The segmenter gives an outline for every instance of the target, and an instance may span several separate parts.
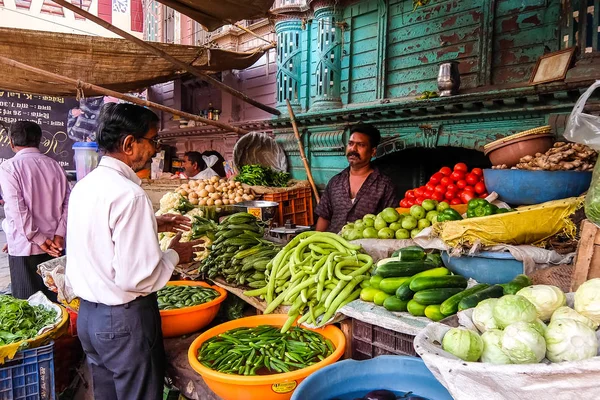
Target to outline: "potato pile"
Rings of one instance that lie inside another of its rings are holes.
[[[244,201],[251,201],[255,199],[253,192],[249,189],[245,189],[240,182],[229,181],[215,176],[209,179],[203,180],[191,180],[187,183],[180,186],[175,192],[185,196],[191,204],[202,206],[211,206],[232,205]]]
[[[586,145],[573,143],[558,142],[544,154],[538,153],[533,156],[529,155],[521,158],[519,163],[511,169],[554,171],[592,171],[598,158],[598,153]],[[508,169],[508,165],[500,165],[492,167],[494,169]]]

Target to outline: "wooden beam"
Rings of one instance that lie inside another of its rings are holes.
[[[228,86],[218,80],[190,65],[173,57],[167,53],[151,44],[132,35],[127,32],[122,30],[94,15],[64,0],[52,0],[57,4],[74,12],[116,34],[138,45],[151,53],[168,61],[175,66],[184,70],[193,75],[246,102],[262,110],[274,115],[280,115],[280,111],[257,101],[249,97],[243,93]]]
[[[114,97],[139,105],[153,108],[209,125],[215,126],[227,131],[244,134],[249,132],[242,129],[219,121],[215,121],[200,117],[196,115],[188,113],[135,97],[127,95],[89,83],[70,78],[21,63],[17,61],[1,56],[0,57],[0,63],[16,68],[22,69],[41,76],[71,85],[79,89],[90,89],[108,96]]]

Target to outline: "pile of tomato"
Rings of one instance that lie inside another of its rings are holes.
[[[432,199],[439,202],[445,201],[452,205],[467,204],[472,198],[484,198],[488,196],[487,190],[484,181],[482,168],[473,168],[470,172],[468,166],[464,163],[457,163],[453,169],[446,167],[441,168],[440,171],[432,175],[429,181],[426,185],[407,191],[404,198],[400,202],[400,207],[405,208],[409,208],[416,204],[421,205],[424,200]]]

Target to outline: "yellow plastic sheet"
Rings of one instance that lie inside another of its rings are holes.
[[[518,245],[531,244],[538,244],[559,233],[565,233],[570,236],[574,236],[576,228],[568,217],[583,205],[584,197],[578,197],[554,201],[532,206],[521,207],[513,212],[484,217],[445,222],[434,226],[434,231],[449,247],[472,246],[479,243],[485,246],[490,246],[502,244]]]
[[[68,326],[67,324],[68,320],[68,312],[62,307],[60,307],[62,312],[61,320],[55,328],[36,337],[28,340],[18,342],[3,346],[0,346],[0,364],[4,363],[6,358],[12,359],[19,350],[39,347],[47,343],[51,340],[59,337],[66,333]]]

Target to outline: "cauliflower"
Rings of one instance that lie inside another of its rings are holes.
[[[158,234],[158,237],[160,248],[163,252],[167,250],[172,240],[176,235],[175,233],[169,232],[162,232]]]
[[[212,242],[210,238],[206,236],[197,239],[199,240],[203,240],[204,243],[194,248],[196,250],[200,250],[194,252],[195,256],[193,261],[201,261],[207,257],[209,253],[209,247],[211,246]],[[160,248],[163,252],[167,250],[176,234],[171,232],[158,233],[158,237]],[[192,238],[192,231],[183,232],[180,242],[190,242]]]
[[[193,209],[195,207],[185,197],[178,193],[174,192],[169,192],[162,197],[160,201],[160,210],[159,208],[160,215],[164,214],[169,213],[181,214]]]
[[[185,214],[185,216],[191,219],[195,216],[202,217],[204,217],[204,212],[199,208],[195,208]]]

